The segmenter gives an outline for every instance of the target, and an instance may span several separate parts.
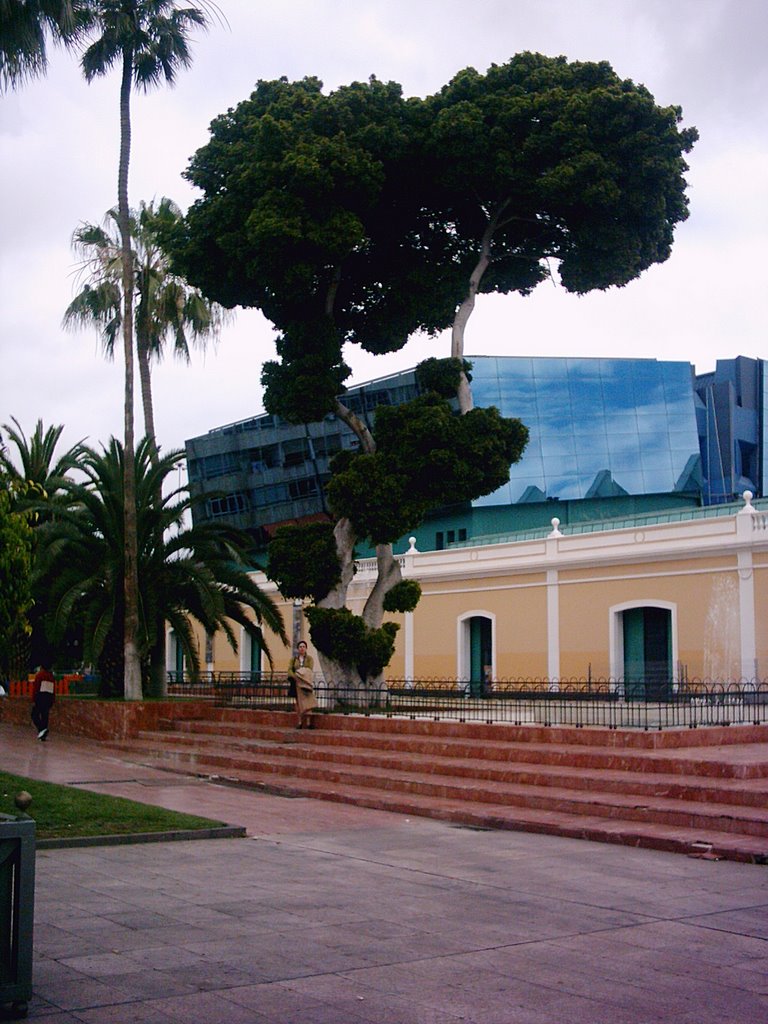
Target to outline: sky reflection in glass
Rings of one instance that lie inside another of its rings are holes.
[[[520,463],[511,467],[509,484],[474,503],[484,505],[548,498],[571,499],[626,493],[630,494],[674,492],[691,457],[699,458],[699,447],[689,363],[636,359],[471,357],[475,403],[479,406],[497,406],[503,415],[520,418],[529,428],[531,441]]]

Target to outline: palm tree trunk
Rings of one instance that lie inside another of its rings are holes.
[[[159,461],[159,456],[156,438],[154,419],[149,350],[147,345],[142,343],[140,327],[137,333],[137,355],[145,433],[150,442],[150,457],[153,467],[157,468]]]
[[[123,53],[123,62],[120,95],[120,152],[118,186],[118,224],[121,236],[121,249],[124,311],[123,318],[123,333],[125,364],[124,433],[124,579],[125,616],[124,627],[124,698],[130,700],[140,700],[142,696],[141,668],[138,640],[139,625],[138,602],[138,551],[136,497],[134,425],[133,299],[134,293],[134,273],[130,229],[130,216],[128,200],[128,178],[131,138],[130,101],[133,67],[133,51],[127,48]]]
[[[155,430],[151,381],[150,355],[146,328],[140,305],[137,315],[136,341],[145,432],[149,442],[149,455],[153,467],[156,471],[160,462]],[[167,697],[166,644],[165,618],[161,616],[155,624],[155,639],[150,647],[149,688],[149,695],[156,698]],[[162,499],[162,485],[158,483],[158,489],[152,499],[159,509]],[[159,548],[162,544],[162,533],[155,541]]]

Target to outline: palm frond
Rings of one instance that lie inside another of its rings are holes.
[[[284,643],[288,643],[282,618],[272,598],[262,592],[249,572],[246,535],[219,523],[189,524],[189,511],[193,503],[186,486],[170,487],[183,452],[170,450],[153,463],[149,437],[141,439],[136,451],[140,649],[143,659],[159,638],[160,623],[167,622],[173,628],[193,670],[199,667],[199,653],[195,647],[193,622],[211,634],[222,633],[230,645],[237,650],[236,624],[242,627],[266,650],[262,626]],[[122,635],[123,551],[123,447],[115,438],[99,451],[83,446],[79,463],[85,482],[64,481],[67,500],[61,516],[46,523],[39,533],[39,578],[49,585],[52,628],[57,636],[80,624],[89,631],[82,644],[88,658],[97,662],[114,644],[114,638]]]

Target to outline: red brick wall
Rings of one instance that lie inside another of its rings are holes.
[[[123,739],[136,736],[141,729],[157,729],[161,721],[178,718],[200,718],[209,717],[212,709],[203,702],[178,700],[171,701],[127,702],[58,698],[51,711],[50,725],[53,732],[102,740]],[[0,721],[18,725],[30,724],[31,701],[28,697],[0,697]]]

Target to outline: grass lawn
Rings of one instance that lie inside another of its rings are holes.
[[[117,797],[111,797],[72,787],[33,780],[0,771],[0,812],[14,815],[18,813],[14,803],[14,796],[24,789],[34,797],[27,813],[36,820],[36,835],[38,839],[94,836],[212,828],[224,823],[148,805]]]

